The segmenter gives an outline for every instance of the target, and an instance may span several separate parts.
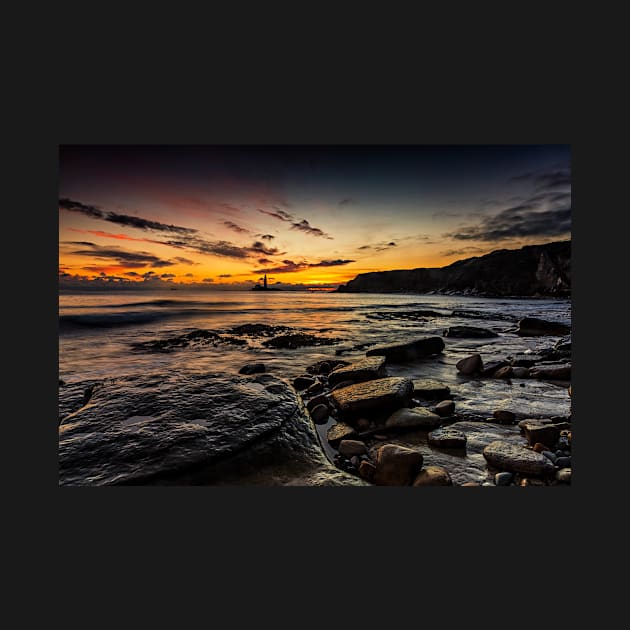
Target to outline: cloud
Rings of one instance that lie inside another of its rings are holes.
[[[509,182],[525,182],[532,183],[539,190],[552,190],[558,188],[566,188],[571,186],[571,168],[567,165],[557,165],[551,169],[540,169],[535,171],[529,172],[512,177]]]
[[[249,233],[250,231],[229,220],[225,220],[227,221],[223,221],[223,225],[224,225],[230,229],[238,233]]]
[[[265,246],[265,244],[260,241],[256,241],[250,246],[250,251],[255,254],[276,255],[279,253],[278,248],[274,248]]]
[[[99,260],[112,260],[120,265],[134,268],[149,267],[163,267],[175,265],[174,261],[160,259],[160,258],[148,252],[140,251],[128,251],[116,247],[108,248],[85,242],[81,244],[85,247],[89,247],[89,249],[82,249],[71,252],[73,255],[84,256]]]
[[[165,273],[160,275],[161,278],[175,278],[176,276],[176,274]]]
[[[186,277],[194,277],[194,274],[190,273],[186,273],[185,276]]]
[[[271,240],[275,238],[275,236],[270,234],[264,234],[260,235],[260,238],[267,240]]]
[[[276,267],[256,270],[252,273],[262,274],[283,273],[289,273],[301,271],[312,268],[340,266],[354,262],[354,260],[345,260],[340,259],[336,260],[324,260],[317,263],[309,263],[305,261],[299,262],[295,262],[291,260],[282,260],[283,264]]]
[[[271,216],[281,221],[291,223],[291,229],[298,230],[312,235],[329,239],[333,238],[320,229],[310,225],[309,221],[305,219],[300,219],[289,213],[280,209],[276,209],[274,212],[258,208],[258,212]]]
[[[186,258],[177,256],[172,259],[183,264],[196,265],[201,264]]]
[[[341,199],[338,203],[338,205],[343,206],[355,204],[355,200],[352,198],[348,197]]]
[[[289,213],[280,209],[276,207],[275,211],[271,211],[258,208],[258,212],[262,213],[282,221],[286,222],[290,222],[295,221],[295,217]]]
[[[146,242],[159,243],[159,241],[141,238],[134,238],[122,233],[116,234],[103,231],[95,230],[83,230],[75,228],[66,228],[71,231],[79,233],[88,234],[92,235],[106,238],[110,238],[120,240],[124,240],[142,242]]]
[[[379,243],[368,245],[361,246],[356,249],[361,250],[367,250],[372,249],[377,252],[383,251],[393,247],[397,247],[397,243],[393,241],[386,242],[384,241]]]
[[[174,225],[166,224],[141,218],[142,217],[121,214],[111,211],[104,211],[94,206],[66,198],[59,199],[59,208],[67,211],[78,212],[90,217],[100,219],[114,223],[145,230],[190,235],[196,234],[199,230]]]
[[[219,277],[222,278],[231,278],[232,276],[232,274],[220,274]]]
[[[136,273],[138,272],[125,272],[124,275],[134,277],[140,277],[140,274]]]
[[[214,279],[212,278],[204,278],[202,281],[202,282],[207,283],[214,282]]]
[[[475,253],[481,253],[487,250],[477,247],[473,246],[463,247],[464,248],[448,250],[440,252],[440,255],[446,257]]]
[[[261,258],[256,261],[260,264],[268,264],[273,263],[273,261],[269,259],[265,258]]]

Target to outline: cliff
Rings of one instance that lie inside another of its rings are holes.
[[[496,296],[571,296],[571,241],[562,241],[542,245],[527,246],[517,250],[498,250],[486,255],[458,261],[442,268],[423,268],[365,273],[339,287],[338,292],[409,293],[424,293],[428,292]]]

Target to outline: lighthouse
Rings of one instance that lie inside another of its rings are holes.
[[[269,288],[267,286],[267,278],[266,274],[264,274],[263,285],[263,289],[267,290],[265,289]]]

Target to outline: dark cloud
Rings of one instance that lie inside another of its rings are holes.
[[[140,277],[140,274],[136,273],[138,272],[125,272],[124,275],[129,276],[136,277]]]
[[[370,249],[373,247],[370,245],[365,245],[358,248],[360,250],[365,250]]]
[[[186,276],[184,277],[194,277],[194,274],[190,273],[188,273],[184,275]]]
[[[264,234],[260,235],[260,238],[267,240],[271,240],[275,238],[275,236],[270,234]]]
[[[83,203],[65,198],[59,199],[59,208],[73,212],[78,212],[93,218],[104,218],[105,214],[104,212],[95,206],[83,204]]]
[[[251,252],[256,255],[256,254],[275,255],[279,254],[279,250],[277,248],[273,248],[265,246],[265,244],[260,241],[255,241],[252,245],[250,249]]]
[[[212,278],[204,278],[202,281],[202,282],[207,283],[214,282],[214,279]]]
[[[225,241],[208,241],[200,237],[190,237],[183,240],[170,240],[162,241],[162,244],[195,252],[208,255],[212,255],[240,259],[245,259],[251,256],[250,248],[244,248]]]
[[[257,262],[260,264],[268,264],[273,263],[273,261],[269,259],[265,258],[259,258]]]
[[[276,207],[275,211],[271,211],[258,208],[258,212],[259,212],[285,222],[292,222],[296,220],[294,216],[287,212]]]
[[[301,221],[292,223],[292,227],[289,229],[294,229],[310,234],[314,236],[318,236],[332,240],[333,238],[318,228],[311,226],[306,219],[302,219]]]
[[[571,171],[569,166],[557,166],[552,169],[539,170],[518,175],[510,179],[511,182],[527,182],[531,183],[539,190],[552,190],[558,188],[566,188],[571,186]]]
[[[219,277],[222,278],[228,278],[232,277],[232,274],[220,274]]]
[[[252,273],[266,274],[277,273],[288,273],[300,271],[311,268],[340,266],[354,262],[353,260],[339,260],[324,260],[317,263],[309,263],[305,261],[299,262],[295,262],[291,260],[282,260],[283,264],[276,267],[265,269],[256,270]]]
[[[176,276],[176,274],[165,273],[160,275],[161,278],[175,278]]]
[[[360,250],[367,250],[372,249],[375,251],[380,252],[388,249],[397,246],[396,242],[391,241],[389,242],[384,242],[378,243],[371,245],[367,245],[361,246],[356,249]]]
[[[347,197],[349,198],[344,198],[339,201],[338,204],[338,205],[342,206],[351,205],[355,203],[355,200],[351,198]]]
[[[182,257],[177,256],[172,259],[176,261],[183,264],[196,265],[200,264],[192,260]]]
[[[71,254],[82,256],[87,256],[93,259],[102,260],[112,260],[121,265],[133,268],[148,267],[163,267],[175,265],[174,261],[160,259],[160,258],[148,252],[140,251],[129,251],[113,247],[109,248],[90,244],[90,249],[75,250]]]
[[[396,243],[394,242],[390,242],[387,244],[389,247],[393,247],[396,246]]]
[[[230,229],[238,233],[249,233],[250,231],[242,227],[231,221],[227,220],[223,222],[223,226],[224,225]]]
[[[92,242],[82,241],[63,241],[62,244],[72,245],[76,246],[87,247],[96,247],[96,244]]]
[[[476,253],[481,253],[487,250],[478,247],[472,246],[465,247],[458,249],[447,250],[440,252],[440,255],[447,257],[458,255],[462,255]]]

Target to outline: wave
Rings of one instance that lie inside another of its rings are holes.
[[[164,299],[156,300],[114,304],[98,304],[90,306],[82,305],[66,305],[63,309],[80,309],[92,308],[105,309],[103,308],[114,309],[136,307],[159,307],[182,306],[219,306],[223,305],[232,306],[238,306],[243,304],[243,302],[231,302],[219,301],[215,302],[188,300]]]

